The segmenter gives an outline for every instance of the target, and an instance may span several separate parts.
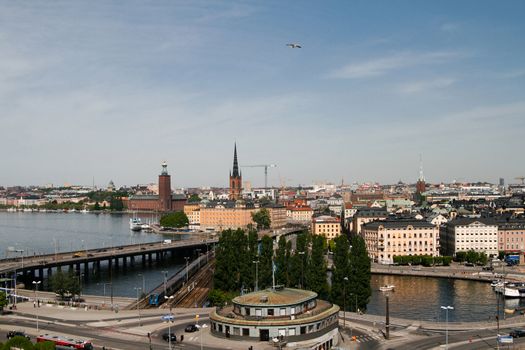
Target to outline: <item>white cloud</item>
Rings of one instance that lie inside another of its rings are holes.
[[[450,86],[456,82],[456,79],[452,78],[437,78],[437,79],[417,81],[406,83],[399,86],[399,91],[403,94],[411,94],[420,93],[429,90],[437,89],[441,89]]]
[[[449,23],[444,23],[440,26],[440,30],[444,32],[451,33],[458,31],[460,29],[460,25],[458,23],[454,23],[448,22]]]
[[[351,63],[331,72],[328,77],[339,79],[352,79],[379,76],[387,74],[388,72],[401,69],[419,65],[437,64],[447,62],[462,57],[462,53],[451,51],[436,51],[434,52],[419,53],[407,52],[403,52],[384,57],[357,63]]]

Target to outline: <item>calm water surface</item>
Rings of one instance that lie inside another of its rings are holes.
[[[13,252],[8,253],[8,247],[23,250],[26,255],[37,253],[53,253],[55,248],[59,251],[70,251],[134,243],[160,241],[163,237],[153,233],[133,232],[129,230],[129,215],[65,213],[12,213],[0,212],[0,257],[13,256]],[[368,308],[368,313],[380,315],[385,315],[385,297],[378,289],[382,285],[391,284],[395,285],[395,291],[390,293],[390,312],[392,317],[396,317],[435,321],[444,321],[445,315],[440,306],[452,305],[456,308],[449,312],[449,321],[488,320],[496,315],[496,296],[489,284],[471,281],[453,280],[438,278],[422,278],[418,277],[373,275],[372,280],[373,293]],[[162,265],[154,265],[143,270],[139,259],[135,268],[128,268],[125,272],[121,269],[112,275],[114,296],[136,297],[135,287],[142,287],[142,273],[145,277],[145,283],[147,291],[163,282],[163,271],[168,271],[169,276],[184,267],[184,260],[182,256],[166,262]],[[83,287],[83,293],[103,295],[103,285],[109,281],[107,270],[102,269],[101,274],[93,277]],[[514,308],[520,306],[520,300],[507,300],[505,308]],[[143,221],[154,220],[151,216],[141,215]],[[109,295],[109,285],[106,289],[106,295]],[[503,303],[499,309],[503,310]]]

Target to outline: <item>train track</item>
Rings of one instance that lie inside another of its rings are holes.
[[[205,266],[186,284],[166,302],[161,305],[160,308],[187,307],[185,308],[198,307],[202,307],[206,300],[213,281],[213,275],[215,264],[215,259],[210,259],[209,263]]]

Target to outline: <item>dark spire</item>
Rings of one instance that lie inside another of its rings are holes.
[[[233,168],[233,172],[232,176],[235,177],[239,177],[239,170],[237,157],[236,144],[235,142],[234,147],[234,155]]]

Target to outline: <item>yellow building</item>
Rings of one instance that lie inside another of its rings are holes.
[[[362,225],[361,230],[361,235],[365,241],[369,257],[376,262],[388,264],[392,263],[394,256],[422,255],[439,256],[439,227],[423,220],[384,220],[382,221],[375,221]]]
[[[283,206],[275,206],[266,208],[269,212],[271,221],[271,227],[272,229],[284,227],[286,225],[287,221],[286,208]]]
[[[198,203],[189,203],[184,205],[184,209],[183,210],[187,217],[188,217],[189,223],[194,225],[199,224],[200,224],[200,204]]]
[[[341,230],[340,219],[335,217],[327,216],[321,216],[312,219],[311,230],[313,235],[322,235],[327,239],[331,239],[335,238],[341,234]]]
[[[311,222],[313,214],[313,210],[311,207],[307,206],[291,206],[286,209],[286,215],[289,222],[296,223],[307,223]]]

